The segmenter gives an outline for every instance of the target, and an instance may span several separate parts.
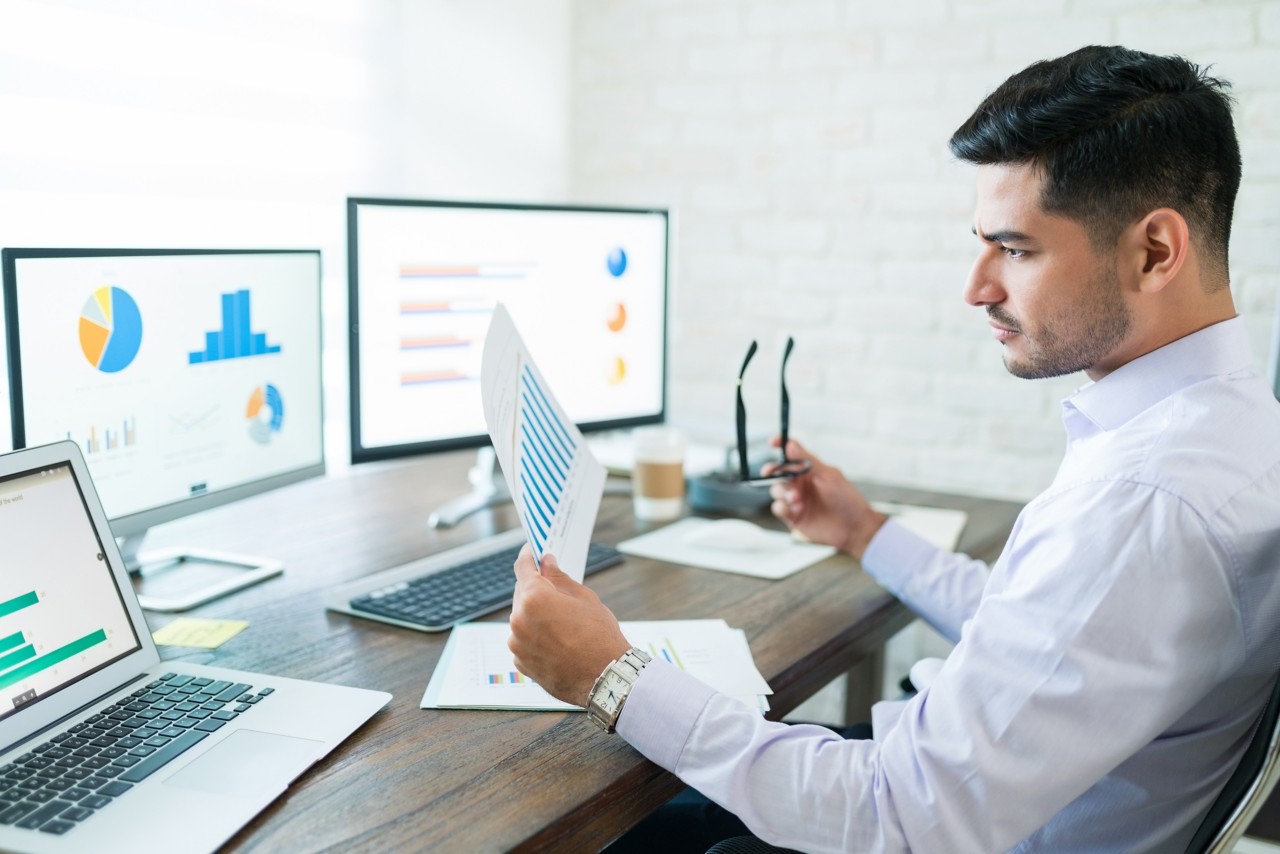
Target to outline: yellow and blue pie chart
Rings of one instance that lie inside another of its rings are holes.
[[[274,434],[281,432],[283,418],[283,404],[281,395],[275,386],[269,383],[256,387],[252,392],[246,408],[246,416],[250,437],[259,444],[269,444]]]
[[[94,291],[83,307],[79,322],[79,338],[82,352],[91,364],[100,371],[110,373],[121,371],[131,363],[138,353],[142,338],[142,318],[137,304],[126,290],[112,286],[103,286]]]

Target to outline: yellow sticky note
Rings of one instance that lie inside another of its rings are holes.
[[[218,647],[250,625],[246,621],[178,617],[152,634],[156,644],[214,649]]]

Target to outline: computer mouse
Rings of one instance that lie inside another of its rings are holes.
[[[750,551],[760,549],[766,543],[766,532],[759,526],[744,519],[727,518],[710,521],[684,534],[685,544],[704,548],[734,551]]]

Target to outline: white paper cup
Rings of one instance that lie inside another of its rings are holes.
[[[639,520],[663,521],[677,518],[682,513],[685,490],[683,467],[686,439],[680,431],[666,427],[644,427],[633,430],[633,449],[632,486],[634,513]]]

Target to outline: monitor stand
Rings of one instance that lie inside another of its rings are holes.
[[[492,446],[484,446],[477,450],[476,460],[468,472],[468,479],[472,486],[471,491],[444,503],[429,516],[428,525],[433,528],[452,528],[468,516],[481,510],[511,501],[510,493],[497,461],[496,454]]]
[[[283,573],[283,563],[275,560],[214,551],[173,548],[140,553],[139,549],[145,532],[120,538],[118,544],[127,569],[135,577],[139,603],[145,609],[164,612],[184,611]]]

